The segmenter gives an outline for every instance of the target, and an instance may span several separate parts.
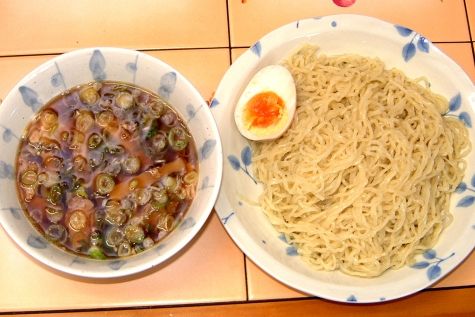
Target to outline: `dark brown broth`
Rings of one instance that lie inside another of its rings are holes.
[[[175,228],[190,205],[195,193],[198,167],[196,149],[192,138],[184,122],[174,110],[157,95],[133,85],[117,82],[102,82],[82,85],[69,90],[47,103],[29,124],[19,146],[17,161],[17,186],[20,202],[26,214],[36,228],[48,239],[63,249],[74,253],[99,259],[133,255],[153,246]],[[174,164],[178,166],[168,175],[151,176],[158,168],[164,171]],[[106,124],[100,119],[105,111],[113,114],[115,119]],[[101,138],[101,143],[95,148],[91,137],[94,133]],[[73,163],[80,156],[87,160],[85,167],[81,170],[82,165]],[[93,90],[97,92],[98,101],[92,103],[94,95]],[[162,148],[164,138],[167,146]],[[140,166],[131,162],[140,161]]]

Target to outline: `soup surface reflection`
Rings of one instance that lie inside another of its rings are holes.
[[[29,124],[20,142],[16,173],[19,198],[24,211],[35,226],[47,239],[65,250],[97,259],[122,257],[136,254],[153,246],[175,228],[189,207],[194,196],[198,177],[198,165],[195,145],[186,125],[176,112],[156,94],[126,83],[105,81],[89,83],[69,90],[47,103]]]

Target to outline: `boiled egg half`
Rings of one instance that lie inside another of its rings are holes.
[[[280,65],[271,65],[263,68],[256,73],[245,88],[235,108],[234,117],[239,132],[245,137],[251,140],[269,140],[279,138],[287,129],[291,123],[295,112],[296,104],[296,90],[294,81],[292,76],[288,69]]]

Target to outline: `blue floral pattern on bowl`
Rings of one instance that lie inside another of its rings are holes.
[[[32,256],[51,267],[74,275],[92,277],[115,277],[133,274],[160,264],[181,250],[197,233],[203,226],[212,209],[220,187],[223,161],[220,137],[212,115],[203,98],[183,76],[170,66],[148,55],[132,50],[103,47],[73,51],[54,58],[34,70],[19,83],[7,96],[0,107],[0,185],[2,189],[0,193],[0,220],[6,231],[19,246]],[[113,260],[96,260],[78,257],[60,250],[40,236],[26,218],[17,201],[14,179],[15,156],[19,139],[27,123],[41,106],[66,88],[94,81],[113,80],[133,83],[146,89],[157,92],[173,106],[187,122],[199,152],[199,183],[194,200],[181,223],[167,238],[166,243],[161,243],[154,248],[161,251],[153,252],[146,251],[130,258]]]

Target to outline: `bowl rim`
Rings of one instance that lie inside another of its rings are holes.
[[[225,229],[234,242],[248,258],[267,274],[291,288],[312,295],[338,302],[357,304],[383,302],[401,298],[413,294],[434,284],[454,270],[468,257],[475,247],[475,243],[464,255],[455,257],[457,263],[451,266],[438,278],[412,289],[401,292],[393,296],[383,297],[363,295],[361,299],[345,297],[340,290],[344,289],[348,297],[354,290],[351,286],[335,286],[327,284],[315,286],[319,282],[313,278],[311,282],[303,273],[298,272],[279,261],[273,256],[254,247],[258,243],[246,232],[242,232],[245,226],[240,222],[235,227],[226,223],[230,210],[234,210],[222,185],[215,207]],[[350,20],[354,19],[353,23],[364,22],[376,26],[381,25],[395,27],[397,24],[375,17],[357,14],[336,14],[317,17],[300,19],[278,26],[261,37],[236,59],[224,75],[216,90],[215,97],[220,99],[226,92],[227,81],[233,80],[236,84],[236,79],[232,76],[238,72],[237,68],[245,69],[250,64],[258,65],[259,61],[253,62],[249,61],[251,57],[260,56],[260,49],[268,43],[270,47],[277,46],[276,41],[283,43],[297,38],[289,38],[290,29],[305,28],[307,24],[315,23],[315,20],[323,20],[329,23],[334,21],[345,20],[349,24]],[[435,46],[431,46],[431,50],[444,58],[445,62],[461,76],[460,80],[471,84],[471,89],[475,92],[475,86],[464,70],[450,57]],[[325,28],[315,25],[312,31],[305,29],[299,36],[303,38],[328,32]],[[211,110],[219,122],[225,115],[217,106]],[[292,274],[280,274],[287,271],[292,271]],[[223,148],[223,155],[229,154]],[[416,31],[407,29],[414,33],[421,35]],[[242,87],[237,87],[238,90],[244,88],[245,82]],[[227,180],[223,178],[223,185]],[[221,132],[222,127],[218,124]],[[262,67],[267,64],[263,62]],[[226,136],[222,135],[223,140]]]
[[[10,225],[0,211],[0,226],[4,229],[8,236],[20,250],[40,263],[57,271],[82,278],[103,279],[113,279],[137,274],[165,264],[170,260],[182,253],[203,228],[212,213],[222,183],[223,167],[223,155],[221,138],[216,121],[209,108],[208,104],[193,83],[173,66],[158,58],[140,51],[126,48],[107,46],[93,46],[73,50],[57,55],[45,61],[24,75],[8,92],[0,105],[0,117],[10,112],[9,105],[20,87],[32,81],[40,73],[49,68],[52,64],[91,53],[96,50],[103,52],[124,55],[137,55],[151,63],[160,69],[174,72],[187,92],[203,106],[207,123],[207,127],[216,143],[214,148],[215,166],[214,186],[208,198],[197,215],[195,224],[167,251],[148,258],[145,262],[118,270],[98,271],[85,270],[78,267],[67,266],[52,260],[45,255],[28,246],[26,242],[19,238],[17,231]],[[90,263],[111,263],[122,258],[101,260],[78,257]],[[55,252],[61,252],[68,255],[73,259],[77,256],[54,245]],[[124,258],[131,261],[140,261],[140,254]],[[152,249],[144,251],[142,254],[150,253],[160,244],[156,244]],[[29,220],[25,219],[33,229],[41,236],[40,232],[33,226]],[[37,111],[34,111],[30,118],[26,121],[28,123]],[[60,94],[58,93],[52,97],[48,101]],[[24,212],[18,202],[22,214]],[[16,173],[16,163],[13,171]],[[171,236],[167,235],[164,241]],[[14,146],[18,148],[18,142]],[[172,233],[179,229],[175,228]],[[75,85],[65,88],[69,89]]]

